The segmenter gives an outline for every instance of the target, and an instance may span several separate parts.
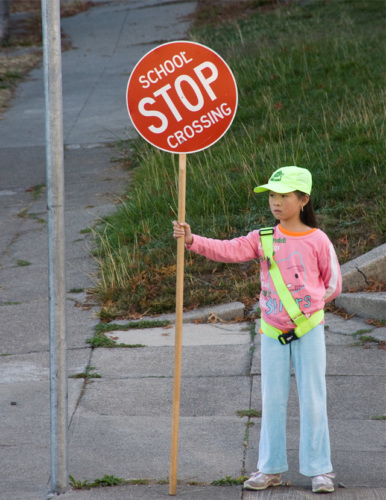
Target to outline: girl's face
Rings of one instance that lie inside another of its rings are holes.
[[[270,209],[275,218],[282,222],[295,223],[300,221],[300,213],[301,209],[305,204],[305,200],[299,199],[297,195],[293,192],[282,194],[271,191],[269,193],[269,201]]]

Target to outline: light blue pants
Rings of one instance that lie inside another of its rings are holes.
[[[286,442],[286,427],[287,403],[289,394],[291,375],[291,358],[294,368],[299,396],[300,412],[300,434],[299,455],[300,473],[306,476],[313,476],[332,472],[326,398],[326,353],[324,333],[324,325],[319,325],[299,339],[287,345],[281,345],[279,341],[262,334],[261,341],[262,421],[259,451],[258,471],[268,474],[279,473],[288,470]]]

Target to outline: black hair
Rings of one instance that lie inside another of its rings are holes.
[[[308,203],[307,201],[307,203],[300,212],[300,219],[302,223],[312,228],[318,228],[316,216],[313,206],[312,201],[310,196]],[[300,191],[295,191],[296,196],[300,199],[304,198],[307,194]]]

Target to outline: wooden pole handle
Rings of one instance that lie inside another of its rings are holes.
[[[178,440],[179,420],[180,398],[181,374],[182,340],[183,310],[184,266],[184,253],[185,247],[184,238],[177,239],[177,266],[176,289],[176,310],[175,333],[174,381],[173,396],[172,424],[171,447],[170,475],[169,478],[169,495],[176,495],[177,473],[178,451]],[[178,222],[185,222],[186,175],[186,154],[179,154],[179,181],[178,204]]]

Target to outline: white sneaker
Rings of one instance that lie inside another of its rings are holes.
[[[317,475],[319,476],[314,476],[312,479],[312,491],[315,493],[329,493],[334,491],[334,484],[332,480],[335,476],[335,474],[333,473],[326,473],[328,474]]]
[[[271,486],[278,486],[282,484],[281,478],[280,474],[265,474],[261,472],[257,471],[251,475],[250,479],[246,480],[244,483],[244,489],[253,490],[263,490]]]

